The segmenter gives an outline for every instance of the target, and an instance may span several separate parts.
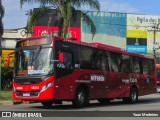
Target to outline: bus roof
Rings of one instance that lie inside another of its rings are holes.
[[[114,52],[118,52],[121,53],[135,56],[140,57],[152,59],[154,59],[154,56],[143,54],[139,54],[128,52],[123,48],[121,48],[105,44],[104,44],[97,42],[93,42],[89,43],[85,42],[77,41],[76,38],[69,38],[63,39],[65,38],[54,36],[52,36],[52,40],[58,40],[73,44],[77,44],[78,45],[90,47],[99,49],[106,50]],[[39,37],[30,37],[22,39],[23,40],[33,39],[37,38],[35,39],[40,38],[49,37],[51,36],[43,36]]]
[[[77,41],[74,39],[64,39],[63,41],[70,43],[76,44],[89,47],[96,48],[104,50],[112,51],[113,52],[117,52],[121,53],[135,56],[140,57],[152,59],[154,59],[154,56],[145,54],[138,54],[130,52],[128,52],[123,48],[121,48],[105,44],[104,44],[97,42],[93,42],[89,43],[85,42]]]

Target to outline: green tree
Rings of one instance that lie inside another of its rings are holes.
[[[28,15],[29,13],[29,18],[27,22],[27,30],[30,34],[32,31],[32,26],[36,24],[37,20],[44,16],[45,15],[47,15],[45,14],[49,12],[49,8],[47,7],[39,7],[38,9],[34,9],[34,11],[29,11]]]
[[[21,8],[23,4],[28,3],[39,3],[42,5],[40,6],[51,5],[57,10],[57,14],[59,23],[58,25],[59,29],[59,36],[64,37],[66,37],[67,31],[67,29],[69,25],[69,20],[72,19],[76,19],[77,12],[76,8],[79,8],[84,5],[90,6],[92,8],[98,11],[100,10],[100,5],[98,0],[20,0]],[[87,13],[82,11],[83,10],[78,10],[79,14],[81,14],[82,18],[85,20],[88,25],[93,36],[94,36],[96,32],[96,28],[92,20],[88,15]],[[31,22],[31,20],[29,20],[29,24],[32,25],[34,25],[32,21],[33,21],[34,18],[36,20],[34,21],[39,20],[34,17],[33,18]],[[32,18],[31,16],[30,18]]]

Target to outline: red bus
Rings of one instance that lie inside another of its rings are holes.
[[[45,36],[47,37],[31,38],[27,38],[18,42],[17,41],[15,52],[15,66],[13,84],[13,98],[16,100],[39,101],[45,106],[52,106],[53,103],[62,103],[62,101],[72,101],[73,105],[77,107],[82,107],[89,103],[90,100],[97,100],[101,103],[107,103],[111,100],[118,98],[128,103],[136,103],[139,96],[151,94],[156,92],[155,60],[152,56],[142,55],[127,52],[123,49],[111,46],[98,43],[91,43],[79,42],[72,39],[64,39],[57,37],[53,37]]]
[[[160,92],[160,64],[156,64],[156,68],[157,80],[157,92]]]

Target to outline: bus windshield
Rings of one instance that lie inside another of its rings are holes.
[[[53,63],[51,63],[51,61],[53,58],[53,52],[52,48],[43,48],[41,46],[35,47],[33,48],[35,49],[18,49],[20,50],[16,51],[15,58],[16,56],[15,73],[16,76],[29,75],[45,75],[53,72]]]

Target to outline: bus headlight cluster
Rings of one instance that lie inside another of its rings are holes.
[[[46,90],[48,88],[53,85],[53,82],[49,82],[51,83],[46,84],[42,87],[41,92]]]

